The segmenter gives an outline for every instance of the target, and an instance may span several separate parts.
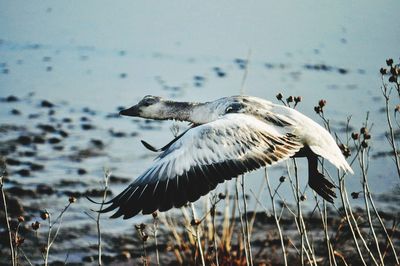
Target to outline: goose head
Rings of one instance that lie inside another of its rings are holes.
[[[157,96],[147,95],[137,104],[127,109],[121,110],[119,113],[120,115],[138,117],[153,119],[160,119],[166,107],[162,98]]]

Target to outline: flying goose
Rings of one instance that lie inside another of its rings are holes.
[[[139,213],[148,214],[158,211],[166,211],[174,207],[180,207],[189,202],[193,202],[215,188],[218,184],[250,171],[282,161],[291,157],[304,157],[308,158],[309,186],[327,201],[332,202],[336,195],[332,188],[336,187],[317,170],[318,156],[323,157],[339,169],[352,173],[352,169],[346,161],[332,136],[321,126],[295,109],[272,103],[260,98],[248,96],[232,96],[205,103],[171,101],[155,96],[145,96],[138,104],[121,111],[121,115],[160,120],[167,120],[171,119],[191,122],[192,126],[161,149],[156,149],[149,144],[142,142],[148,149],[161,152],[150,167],[117,196],[105,204],[112,204],[100,212],[107,212],[118,209],[111,217],[116,218],[121,216],[125,219],[131,218]]]

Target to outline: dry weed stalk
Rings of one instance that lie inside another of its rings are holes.
[[[7,229],[9,237],[9,241],[10,245],[9,245],[11,256],[11,260],[12,266],[15,266],[16,264],[16,259],[14,251],[14,247],[13,240],[12,232],[10,227],[9,218],[8,212],[6,199],[4,190],[3,185],[4,187],[4,177],[5,167],[0,171],[2,172],[0,178],[0,190],[2,195],[2,199],[4,208],[5,218]]]
[[[98,265],[102,265],[102,245],[101,226],[100,227],[101,210],[103,209],[106,199],[108,191],[109,184],[108,184],[111,173],[108,169],[104,171],[103,184],[103,194],[102,199],[100,203],[100,208],[97,212],[97,214],[96,218],[87,212],[85,212],[86,215],[96,223],[97,237],[97,247],[98,255],[97,253]]]

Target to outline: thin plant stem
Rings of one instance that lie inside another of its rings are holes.
[[[365,149],[362,149],[361,154],[359,158],[359,161],[361,169],[362,176],[362,180],[364,195],[364,199],[366,214],[367,212],[368,223],[370,227],[370,231],[372,234],[376,247],[381,265],[384,265],[384,261],[380,250],[379,244],[372,221],[369,204],[368,203],[368,197],[366,196],[368,193],[366,185],[367,183],[367,171],[365,165]]]
[[[214,245],[215,259],[216,266],[219,266],[218,253],[218,248],[216,236],[217,236],[215,220],[216,216],[215,204],[213,204],[211,208],[212,209],[211,211],[212,229],[212,240]]]
[[[395,137],[391,119],[390,114],[389,99],[390,101],[390,92],[388,92],[388,88],[383,80],[383,75],[382,77],[382,83],[383,85],[382,92],[385,99],[385,109],[387,121],[389,129],[389,141],[391,145],[391,147],[393,151],[393,155],[395,160],[396,168],[398,175],[399,179],[400,177],[400,160],[398,154],[398,149],[397,149]]]
[[[199,229],[199,225],[197,224],[193,227],[195,227],[195,231],[198,248],[201,259],[202,264],[203,266],[207,265],[205,263],[204,255],[201,244],[201,241]],[[194,205],[193,203],[190,203],[192,212],[192,217],[193,221],[196,221],[197,217]]]
[[[347,204],[345,194],[345,187],[344,178],[340,178],[339,181],[339,190],[343,208],[345,212],[345,216],[347,223],[349,226],[354,243],[356,247],[357,253],[364,266],[366,266],[367,265],[364,259],[359,245],[357,239],[355,231],[353,225],[351,221],[350,214],[351,210],[349,210]]]
[[[33,265],[29,259],[26,255],[22,248],[20,248],[20,250],[23,256],[27,262],[30,266],[34,266]]]
[[[272,205],[272,209],[276,226],[279,234],[281,247],[284,264],[286,266],[288,265],[285,245],[282,232],[276,210],[275,203],[275,197],[276,193],[272,194],[272,189],[269,180],[267,169],[265,167],[264,172],[264,176],[266,181]]]
[[[153,220],[154,236],[155,242],[156,258],[156,265],[160,265],[159,253],[158,246],[158,238],[157,240],[158,226],[159,222],[158,221],[158,216],[153,215]]]
[[[242,175],[241,182],[242,194],[244,210],[245,229],[245,241],[246,239],[245,245],[247,245],[248,252],[249,258],[249,265],[253,265],[252,253],[250,239],[250,234],[248,217],[247,212],[247,202],[245,192],[245,180],[244,175]]]
[[[51,214],[47,212],[48,214],[48,222],[49,226],[47,238],[47,243],[43,257],[44,259],[44,265],[47,266],[51,247],[55,241],[59,233],[62,223],[62,219],[64,214],[68,209],[70,206],[72,202],[70,200],[69,202],[65,207],[60,213],[53,223],[52,221],[51,223]],[[51,235],[52,231],[52,229],[58,222],[58,226],[53,236]]]
[[[368,254],[375,265],[379,265],[375,257],[369,248],[368,245],[365,240],[359,227],[356,219],[355,218],[347,195],[348,195],[346,188],[344,187],[343,189],[344,193],[344,197],[349,208],[349,211],[350,217],[352,220],[354,224],[354,226],[358,235],[358,236],[363,244],[365,249],[367,250]]]
[[[285,206],[288,210],[293,216],[294,217],[296,226],[299,233],[301,235],[304,237],[303,242],[303,249],[302,250],[305,254],[308,260],[309,264],[312,264],[312,260],[313,261],[310,257],[309,251],[304,246],[304,239],[305,239],[309,249],[311,253],[312,252],[311,248],[310,248],[307,236],[307,234],[302,234],[302,231],[306,232],[305,231],[305,227],[303,223],[302,216],[303,215],[300,216],[290,209],[290,208],[286,203],[284,199],[278,194],[276,189],[276,192],[278,196],[279,196],[281,200],[285,202]],[[294,185],[293,180],[289,169],[289,165],[287,162],[287,171],[293,195],[296,201],[296,204],[297,208],[299,203],[300,205],[299,196],[300,191],[299,188],[295,183]],[[293,159],[294,163],[294,169],[297,180],[298,182],[297,169],[297,164],[295,163],[295,159]],[[301,252],[299,254],[301,257]],[[314,261],[315,263],[315,258]]]
[[[377,218],[380,223],[381,227],[383,230],[385,234],[389,244],[391,248],[396,261],[396,265],[400,265],[398,257],[393,243],[391,238],[388,233],[386,229],[386,227],[383,221],[380,216],[378,211],[372,198],[368,182],[366,182],[367,196],[368,197],[375,214]]]
[[[105,171],[104,176],[104,188],[103,195],[100,207],[100,209],[97,214],[96,223],[97,235],[98,259],[98,265],[101,266],[102,264],[102,245],[101,228],[100,224],[101,210],[102,210],[107,196],[108,188],[108,181],[111,174],[109,171]]]
[[[242,240],[244,244],[244,246],[246,261],[247,265],[249,265],[250,264],[249,255],[247,247],[246,232],[244,223],[243,218],[243,216],[239,203],[238,203],[237,207],[240,220],[242,237],[243,238]],[[238,186],[239,180],[237,177],[235,187],[236,196],[236,200],[239,202],[239,195]]]
[[[13,244],[11,228],[10,226],[9,219],[8,211],[7,206],[5,194],[3,186],[4,184],[4,177],[2,174],[0,177],[0,189],[2,196],[3,203],[5,215],[5,219],[8,233],[9,237],[10,249],[11,254],[11,258],[12,266],[15,266],[15,261]]]
[[[47,244],[45,248],[45,254],[44,259],[45,257],[44,265],[46,266],[48,265],[49,249],[50,249],[51,237],[52,226],[51,221],[51,216],[52,215],[48,214],[48,223],[49,225],[47,239]]]

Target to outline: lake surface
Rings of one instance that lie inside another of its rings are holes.
[[[48,184],[58,192],[47,197],[35,199],[33,203],[53,211],[61,210],[68,190],[83,192],[89,189],[100,189],[104,168],[110,169],[115,176],[133,179],[152,163],[155,154],[145,149],[140,142],[141,138],[158,147],[172,139],[171,127],[173,122],[155,122],[116,116],[119,107],[127,107],[136,103],[144,96],[150,94],[178,100],[206,101],[229,95],[240,94],[244,80],[243,93],[277,102],[275,95],[280,92],[286,97],[290,95],[304,97],[297,109],[321,123],[313,108],[321,98],[327,100],[325,115],[330,119],[334,131],[343,139],[346,118],[352,115],[351,124],[355,131],[361,127],[367,112],[372,129],[371,154],[369,177],[373,193],[380,194],[398,191],[399,180],[391,158],[373,156],[391,150],[384,134],[386,130],[385,114],[380,110],[384,106],[379,69],[388,57],[398,60],[400,45],[400,27],[396,24],[400,5],[398,1],[365,1],[325,3],[309,1],[281,3],[270,1],[259,1],[252,3],[225,1],[214,2],[174,1],[163,2],[147,1],[138,2],[122,1],[117,5],[99,1],[65,2],[42,1],[38,3],[18,1],[0,1],[0,97],[15,95],[19,102],[0,102],[0,124],[22,126],[20,130],[6,130],[0,134],[1,141],[11,140],[25,134],[42,133],[38,125],[49,124],[57,128],[57,132],[45,134],[46,138],[58,137],[61,143],[20,147],[10,155],[15,159],[44,165],[44,170],[31,172],[28,177],[21,177],[18,171],[25,168],[24,164],[8,167],[9,178],[25,188],[36,188],[38,184]],[[84,226],[92,222],[84,213],[93,207],[83,196],[73,208],[68,220],[73,221],[73,226]],[[139,216],[127,221],[103,219],[104,231],[119,233],[146,218]],[[246,175],[248,192],[257,191],[263,177],[263,170]],[[361,191],[358,163],[353,168],[357,174],[348,177],[348,191]],[[270,169],[270,175],[277,186],[279,176],[285,173],[285,163]],[[127,180],[109,184],[114,196],[127,185]],[[306,175],[304,160],[299,160],[300,175]],[[47,100],[56,106],[50,108],[42,107],[42,100]],[[36,151],[33,157],[23,157],[23,151]],[[288,185],[282,191],[282,195],[291,195]],[[69,137],[60,137],[59,129],[67,132]],[[100,149],[93,140],[102,141],[103,145]],[[13,109],[19,110],[20,115],[11,114]],[[180,122],[179,127],[183,130],[187,125]],[[265,189],[265,205],[269,206]],[[62,181],[74,181],[66,186]],[[247,75],[244,67],[248,60]]]

